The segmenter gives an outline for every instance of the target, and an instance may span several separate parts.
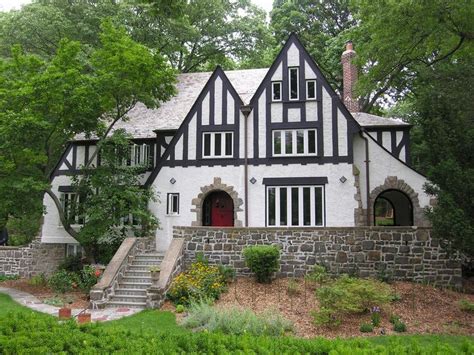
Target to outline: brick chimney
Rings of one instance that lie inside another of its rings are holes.
[[[353,64],[353,60],[356,56],[356,53],[353,49],[353,43],[350,41],[346,43],[346,50],[342,54],[341,59],[343,70],[343,92],[342,96],[344,104],[350,112],[356,112],[360,111],[359,103],[358,99],[354,97],[354,93],[355,87],[357,80],[357,67]]]

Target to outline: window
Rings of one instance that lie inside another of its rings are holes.
[[[203,157],[208,158],[214,158],[233,157],[233,132],[209,132],[207,133],[203,133]]]
[[[322,226],[324,222],[324,209],[323,186],[306,186],[276,187],[272,186],[267,188],[267,226]]]
[[[272,82],[272,101],[281,101],[282,97],[281,88],[281,82]]]
[[[130,147],[129,157],[124,165],[132,166],[145,165],[149,166],[151,162],[151,148],[150,144],[132,144]]]
[[[314,80],[307,80],[306,83],[306,89],[307,99],[316,99],[316,81]]]
[[[299,78],[298,71],[299,71],[297,67],[293,67],[295,68],[289,68],[289,86],[290,100],[298,100],[299,96]]]
[[[316,129],[303,129],[299,130],[273,130],[273,156],[286,156],[309,155],[316,155]]]
[[[83,248],[78,244],[67,244],[66,253],[66,257],[77,256],[82,256],[83,252]]]
[[[70,221],[71,224],[76,225],[85,225],[85,219],[84,210],[81,205],[83,202],[83,197],[79,195],[79,198],[76,198],[76,193],[61,193],[60,199],[66,220]]]
[[[170,215],[178,215],[179,213],[179,194],[177,193],[168,193],[167,196],[167,214]]]

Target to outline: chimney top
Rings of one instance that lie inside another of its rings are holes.
[[[360,109],[358,100],[355,96],[355,88],[357,80],[357,68],[353,61],[356,57],[356,53],[353,49],[353,44],[351,40],[346,43],[346,49],[342,54],[341,59],[343,70],[343,89],[342,98],[344,103],[350,112],[358,112]]]

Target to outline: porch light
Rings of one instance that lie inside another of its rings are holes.
[[[175,184],[176,183],[176,179],[175,178],[171,178],[170,181],[171,184]]]
[[[339,179],[341,183],[345,183],[347,180],[348,179],[344,176],[341,176],[343,177],[339,177],[341,178]]]

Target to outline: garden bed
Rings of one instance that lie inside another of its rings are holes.
[[[396,334],[389,319],[392,314],[399,316],[407,325],[407,333],[416,334],[433,334],[474,335],[474,314],[461,311],[458,304],[461,299],[467,299],[474,303],[474,295],[469,295],[456,292],[408,282],[396,282],[391,285],[393,292],[400,296],[400,300],[393,302],[382,310],[382,324],[371,333],[361,333],[359,329],[362,323],[370,323],[370,314],[359,314],[346,316],[340,326],[335,329],[314,325],[314,320],[311,314],[312,310],[318,309],[318,304],[314,294],[317,286],[301,279],[297,279],[292,295],[288,295],[288,284],[291,279],[278,279],[269,284],[258,284],[252,279],[243,277],[230,284],[227,292],[222,295],[215,305],[217,307],[229,307],[233,306],[249,308],[259,314],[267,309],[276,309],[285,317],[293,322],[296,336],[308,338],[318,336],[333,338],[337,337],[370,336],[385,334]],[[163,309],[174,309],[168,302]]]
[[[58,301],[64,302],[68,307],[72,308],[85,309],[89,307],[88,295],[80,290],[76,290],[60,294],[52,290],[49,287],[41,285],[32,285],[28,279],[19,279],[0,282],[0,286],[15,289],[32,294],[43,302]],[[57,304],[50,304],[53,305]]]

